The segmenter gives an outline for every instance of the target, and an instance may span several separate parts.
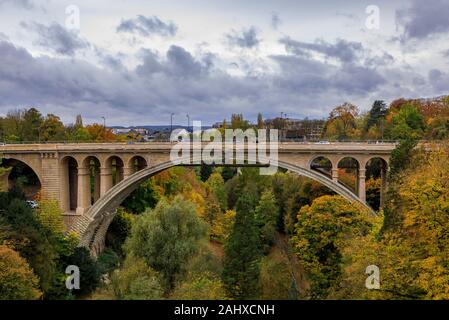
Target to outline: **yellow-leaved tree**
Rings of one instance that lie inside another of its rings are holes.
[[[449,183],[449,168],[447,164],[449,160],[449,147],[447,143],[441,143],[432,147],[431,152],[423,151],[418,153],[411,159],[409,167],[399,174],[390,190],[396,194],[388,203],[388,210],[395,215],[394,220],[383,226],[382,232],[373,231],[370,235],[353,239],[343,252],[345,256],[350,257],[344,267],[344,275],[338,292],[334,292],[333,298],[428,299],[449,299],[449,236]],[[376,265],[380,272],[380,288],[376,290],[366,290],[365,285],[366,276],[365,271],[368,265]]]
[[[0,245],[0,300],[35,300],[40,298],[42,294],[38,288],[38,279],[25,259],[20,256],[16,251],[4,245]]]

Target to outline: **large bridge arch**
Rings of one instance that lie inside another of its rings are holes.
[[[39,180],[39,182],[42,186],[43,179],[41,170],[41,166],[40,159],[36,159],[35,157],[31,157],[26,155],[15,155],[13,156],[5,154],[4,155],[0,153],[0,164],[8,161],[17,161],[27,166],[32,170]]]
[[[82,216],[72,225],[70,231],[77,232],[80,236],[80,245],[88,248],[95,256],[103,250],[105,236],[108,228],[115,214],[117,207],[145,180],[160,172],[175,166],[181,165],[185,165],[185,159],[179,159],[175,161],[169,161],[138,171],[114,186],[106,193]],[[321,183],[338,194],[342,196],[351,202],[356,203],[367,209],[370,214],[375,215],[374,211],[364,202],[348,189],[325,176],[308,168],[304,168],[296,165],[281,161],[278,161],[278,167],[282,168],[306,177]]]
[[[0,166],[4,168],[9,169],[4,174],[0,176],[0,191],[8,191],[13,186],[19,183],[23,187],[22,190],[28,200],[35,200],[37,196],[39,196],[43,187],[43,180],[40,169],[35,163],[26,157],[19,157],[21,156],[13,157],[0,155]]]

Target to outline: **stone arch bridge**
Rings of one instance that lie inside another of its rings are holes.
[[[118,206],[141,182],[157,173],[177,165],[183,165],[182,160],[170,161],[170,153],[173,143],[138,143],[134,144],[118,143],[63,143],[59,144],[16,144],[0,145],[0,159],[23,162],[35,172],[40,181],[42,198],[57,200],[64,215],[64,222],[68,230],[79,234],[82,245],[88,247],[95,256],[103,249],[106,232]],[[381,174],[382,178],[381,203],[386,185],[386,176],[391,153],[396,145],[392,143],[279,143],[278,154],[278,166],[317,181],[354,203],[358,202],[372,211],[366,203],[365,181],[366,165],[372,158],[380,159],[383,164]],[[351,190],[338,180],[339,164],[349,157],[355,165],[356,179],[356,190]],[[2,177],[4,184],[9,181],[6,175]],[[320,167],[323,158],[327,164]]]

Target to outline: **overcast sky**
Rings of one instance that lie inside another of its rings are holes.
[[[36,106],[44,113],[56,113],[67,123],[73,122],[77,114],[81,114],[86,122],[101,122],[104,115],[109,125],[168,124],[173,111],[175,123],[186,124],[186,115],[209,124],[229,117],[233,113],[240,113],[254,121],[259,111],[267,118],[277,116],[282,112],[293,118],[319,118],[327,116],[331,108],[346,101],[356,104],[365,112],[375,99],[391,100],[397,98],[431,97],[449,93],[449,0],[370,1],[226,0],[75,1],[37,0],[0,0],[0,114],[5,115],[8,110]],[[377,8],[379,15],[378,25],[376,17]],[[79,9],[79,26],[76,13]]]

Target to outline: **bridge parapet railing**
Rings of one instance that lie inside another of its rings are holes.
[[[5,145],[43,145],[66,144],[114,144],[131,145],[138,144],[136,145],[153,144],[175,144],[179,141],[172,141],[168,140],[146,141],[104,141],[67,141],[69,140],[61,141],[0,141],[0,146]],[[396,140],[356,140],[352,141],[348,140],[336,141],[329,141],[325,140],[317,141],[308,141],[289,139],[282,139],[277,142],[284,144],[293,144],[316,145],[349,144],[396,144],[400,142]],[[432,142],[423,140],[418,143],[427,143]],[[207,141],[203,141],[203,143],[207,143]]]

